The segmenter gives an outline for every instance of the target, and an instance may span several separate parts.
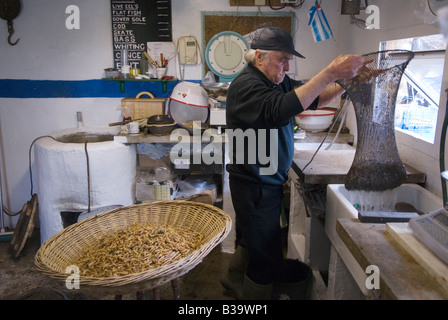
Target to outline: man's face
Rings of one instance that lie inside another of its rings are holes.
[[[285,52],[279,51],[272,51],[267,57],[263,59],[262,63],[259,66],[260,70],[273,82],[277,84],[281,83],[283,81],[286,74],[289,70],[289,62],[293,59],[293,55]]]

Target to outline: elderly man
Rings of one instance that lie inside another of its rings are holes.
[[[229,173],[232,200],[236,214],[236,250],[230,262],[227,276],[221,282],[226,289],[233,291],[238,299],[270,299],[273,283],[279,280],[278,276],[282,273],[283,259],[281,239],[280,217],[283,194],[283,185],[287,180],[287,174],[292,162],[294,150],[294,116],[308,109],[315,109],[326,104],[343,93],[343,89],[334,83],[335,80],[354,77],[363,64],[363,56],[349,55],[342,55],[338,57],[303,86],[297,87],[295,81],[287,76],[293,56],[304,57],[294,49],[292,36],[283,29],[275,27],[266,27],[257,30],[246,59],[249,63],[247,67],[230,85],[227,95],[226,114],[227,128],[237,133],[254,132],[257,141],[236,146],[230,150],[230,163],[226,166]],[[265,154],[272,159],[275,171],[266,170],[266,161],[259,156]],[[249,160],[256,156],[256,161]]]

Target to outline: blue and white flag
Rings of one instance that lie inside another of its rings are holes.
[[[315,5],[310,8],[309,15],[310,19],[308,25],[311,26],[315,42],[319,42],[330,39],[330,38],[334,39],[332,31],[324,12],[319,2],[316,0]]]

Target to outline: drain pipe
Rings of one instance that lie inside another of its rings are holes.
[[[3,204],[2,182],[1,167],[0,169],[0,214],[1,218],[0,225],[0,241],[10,241],[12,237],[13,233],[14,232],[6,232],[5,219]]]
[[[81,128],[84,127],[83,117],[82,116],[82,112],[78,111],[77,114],[77,128]]]
[[[5,224],[3,210],[3,202],[2,185],[2,181],[1,172],[0,174],[0,212],[1,218],[0,235],[1,235],[5,233]]]
[[[90,175],[90,170],[89,157],[87,147],[88,143],[86,140],[84,145],[86,158],[87,171],[87,175],[88,193],[88,212],[92,211],[91,210],[91,194]]]

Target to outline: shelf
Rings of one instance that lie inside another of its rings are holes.
[[[142,131],[138,134],[129,134],[125,131],[121,131],[114,136],[114,141],[117,142],[127,144],[152,143],[171,143],[176,144],[180,142],[201,143],[208,144],[212,142],[211,137],[206,134],[198,136],[194,135],[187,134],[183,134],[180,138],[176,135],[175,140],[171,140],[171,134],[163,135],[159,136],[150,134],[144,134]],[[216,142],[214,143],[222,142],[223,144],[228,143],[227,134],[221,134],[220,140],[212,140]],[[216,134],[216,138],[220,135]]]
[[[123,93],[125,92],[125,83],[128,82],[158,82],[162,84],[162,87],[163,93],[167,93],[167,83],[170,82],[178,82],[178,80],[176,79],[169,80],[151,79],[132,79],[112,78],[102,78],[102,80],[109,81],[114,81],[120,83],[120,92]]]

